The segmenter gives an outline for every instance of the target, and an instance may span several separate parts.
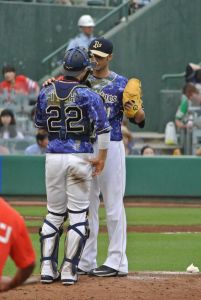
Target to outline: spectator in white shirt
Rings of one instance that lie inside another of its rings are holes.
[[[83,15],[79,18],[78,22],[78,26],[80,29],[81,33],[73,39],[70,42],[66,50],[73,49],[71,48],[79,47],[88,49],[89,45],[94,38],[93,33],[95,25],[95,23],[93,19],[90,15]]]

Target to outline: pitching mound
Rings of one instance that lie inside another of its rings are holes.
[[[14,290],[1,294],[1,299],[5,300],[66,300],[125,300],[131,300],[165,300],[169,299],[174,300],[201,300],[201,275],[199,274],[178,273],[172,272],[136,272],[134,273],[129,273],[128,277],[121,278],[117,277],[109,278],[101,278],[85,276],[80,276],[78,283],[72,286],[64,286],[59,282],[48,285],[41,284],[38,277],[33,277],[24,285]]]

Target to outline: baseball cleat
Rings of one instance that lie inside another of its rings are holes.
[[[49,284],[54,282],[55,281],[59,280],[60,279],[60,275],[58,272],[57,277],[55,277],[55,278],[49,275],[41,275],[40,283],[41,281],[41,283],[45,283]]]
[[[72,272],[70,271],[63,271],[62,269],[61,276],[61,281],[63,285],[74,285],[78,280],[78,276],[76,272],[76,274],[72,274]]]
[[[77,281],[78,280],[66,279],[62,279],[61,281],[63,285],[74,285]]]
[[[77,274],[80,275],[89,275],[89,272],[83,270],[79,268],[77,268]]]
[[[90,271],[89,274],[90,276],[107,277],[117,277],[115,276],[122,277],[127,276],[127,273],[119,271],[116,270],[107,266],[103,265]]]

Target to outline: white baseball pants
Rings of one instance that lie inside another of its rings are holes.
[[[106,211],[107,225],[109,240],[108,254],[104,264],[105,265],[122,272],[128,272],[128,263],[126,253],[126,218],[123,200],[125,189],[125,149],[122,141],[111,141],[109,147],[105,166],[101,175],[93,179],[90,195],[89,218],[90,236],[86,243],[79,265],[79,268],[85,271],[93,270],[97,265],[96,259],[97,253],[97,240],[99,225],[98,210],[100,202],[99,195],[101,190]],[[95,152],[97,152],[97,144],[95,147]]]

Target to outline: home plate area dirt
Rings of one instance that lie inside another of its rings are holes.
[[[146,300],[201,300],[201,273],[194,274],[182,272],[131,272],[127,277],[97,278],[99,277],[80,276],[78,283],[72,286],[63,286],[60,281],[49,285],[40,284],[38,276],[31,277],[26,284],[8,292],[0,294],[0,300]],[[129,226],[127,232],[201,232],[201,226]],[[155,203],[126,203],[126,206],[145,206],[164,207],[162,206],[175,207],[201,207],[200,202],[199,204],[191,203]],[[38,227],[29,227],[29,232],[38,232]],[[102,226],[99,231],[106,232],[106,227]],[[20,205],[16,201],[14,205]],[[39,204],[44,206],[44,203]]]
[[[196,274],[173,272],[134,272],[136,273],[131,273],[126,277],[121,277],[101,278],[85,276],[80,276],[78,283],[72,286],[64,286],[59,282],[48,285],[39,283],[39,277],[32,277],[30,281],[14,290],[1,294],[0,299],[5,300],[117,300],[139,300],[189,300],[193,299],[197,300],[201,300],[201,274]]]

